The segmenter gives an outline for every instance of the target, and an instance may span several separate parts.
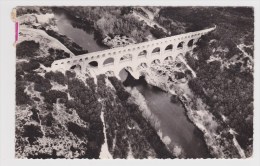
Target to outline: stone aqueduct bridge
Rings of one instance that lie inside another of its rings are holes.
[[[51,70],[67,70],[77,68],[84,72],[88,69],[93,76],[108,73],[113,74],[118,77],[121,70],[125,69],[129,71],[134,78],[139,78],[140,74],[140,69],[148,67],[153,63],[159,63],[167,59],[175,60],[177,56],[182,55],[191,50],[200,37],[213,30],[217,27],[215,27],[203,30],[178,35],[155,40],[141,43],[137,44],[129,45],[122,47],[115,48],[102,51],[94,52],[76,56],[69,58],[54,61],[51,66]]]

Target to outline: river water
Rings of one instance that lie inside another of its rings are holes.
[[[125,71],[119,73],[122,80],[128,80],[123,82],[127,86],[136,87],[138,90],[144,97],[151,112],[157,117],[160,122],[160,130],[162,131],[163,137],[168,136],[171,140],[173,144],[177,145],[183,149],[186,158],[207,158],[211,157],[208,150],[201,132],[187,117],[185,113],[185,110],[181,103],[172,103],[170,100],[171,95],[156,87],[147,84],[144,79],[135,80]],[[55,13],[55,17],[57,20],[57,25],[60,33],[65,35],[71,38],[75,42],[79,45],[91,52],[103,50],[108,48],[106,48],[98,45],[94,39],[93,33],[92,35],[80,29],[76,28],[71,25],[71,20],[68,19],[64,13]]]
[[[158,119],[160,123],[160,128],[163,137],[168,136],[171,140],[174,145],[181,147],[184,152],[184,158],[209,158],[211,157],[208,150],[202,133],[187,117],[185,113],[185,109],[181,103],[173,103],[170,98],[171,96],[170,94],[154,86],[147,84],[144,78],[140,78],[139,80],[135,80],[130,74],[129,76],[127,72],[120,72],[120,77],[127,80],[123,82],[125,86],[132,87],[136,87],[138,90],[144,97],[146,101],[147,105],[151,111]]]
[[[87,32],[83,30],[72,26],[72,24],[73,20],[71,20],[67,17],[65,13],[60,11],[58,12],[59,11],[55,12],[55,16],[56,22],[59,32],[60,33],[70,38],[76,43],[89,52],[101,51],[102,50],[108,49],[107,47],[98,45],[96,41],[94,39],[94,34],[92,33],[87,33]]]

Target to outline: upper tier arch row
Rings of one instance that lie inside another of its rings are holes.
[[[161,45],[167,45],[175,43],[173,48],[177,48],[178,43],[184,43],[182,44],[188,45],[188,41],[199,38],[203,35],[204,35],[213,30],[217,27],[215,25],[215,27],[203,30],[192,32],[187,33],[169,37],[164,38],[146,42],[131,45],[127,45],[127,46],[110,49],[84,54],[69,58],[54,61],[51,66],[52,68],[58,65],[62,65],[69,61],[73,61],[75,63],[76,61],[81,62],[84,60],[90,61],[101,58],[108,58],[108,56],[125,54],[135,51],[141,51],[144,49],[146,49],[154,47],[154,48]]]

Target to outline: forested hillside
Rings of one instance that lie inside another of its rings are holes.
[[[205,7],[179,8],[172,8],[170,7],[161,9],[157,18],[159,22],[174,34],[185,32],[193,31],[216,25],[216,30],[205,36],[200,39],[192,53],[185,56],[189,65],[197,73],[197,77],[189,82],[189,86],[196,95],[201,98],[209,107],[209,111],[213,113],[226,128],[230,127],[235,130],[238,143],[246,152],[246,156],[251,156],[253,143],[253,112],[254,108],[253,103],[253,85],[254,79],[253,75],[254,27],[254,14],[252,8],[209,8]],[[230,137],[228,133],[223,133],[221,127],[218,132],[224,137]]]

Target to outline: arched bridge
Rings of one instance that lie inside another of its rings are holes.
[[[178,35],[155,40],[116,48],[95,52],[85,54],[69,58],[54,61],[51,66],[51,70],[58,70],[62,69],[68,70],[76,67],[80,68],[84,72],[87,68],[92,75],[96,75],[108,73],[113,73],[115,76],[119,76],[119,72],[123,69],[128,70],[135,78],[139,78],[139,73],[140,69],[148,67],[153,63],[159,63],[163,61],[168,58],[175,60],[178,55],[184,54],[192,49],[194,45],[198,40],[201,36],[217,28],[215,27],[203,30]]]

